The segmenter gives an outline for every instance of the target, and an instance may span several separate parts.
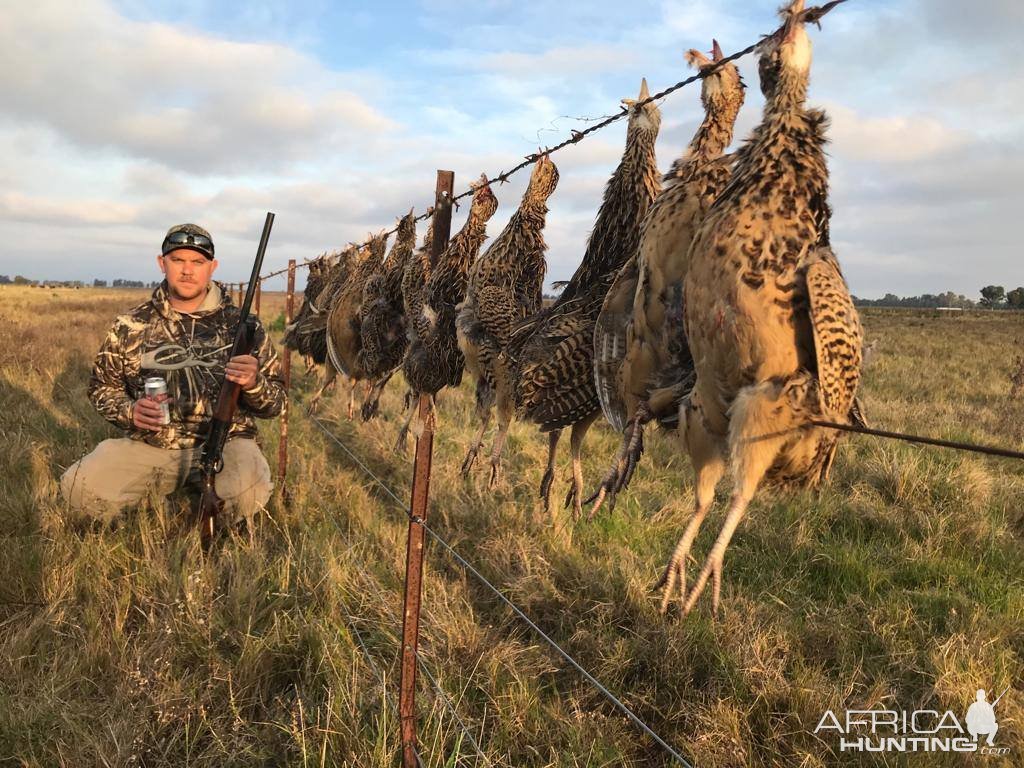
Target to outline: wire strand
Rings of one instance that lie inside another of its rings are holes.
[[[537,153],[528,155],[518,164],[493,176],[488,176],[488,184],[495,182],[503,184],[512,176],[540,159],[577,143],[596,132],[628,116],[631,110],[624,108],[618,112],[581,131],[571,129],[570,137],[555,145]],[[633,109],[653,103],[697,81],[713,75],[726,65],[752,53],[767,40],[777,35],[786,28],[784,24],[768,35],[702,69],[696,73],[634,104]],[[835,7],[842,4],[848,0],[833,0],[824,4],[804,10],[801,15],[802,22],[817,24],[820,28],[820,20]],[[472,187],[451,198],[453,204],[474,194],[476,190]],[[285,268],[260,277],[261,281],[288,272]],[[428,209],[425,213],[418,215],[413,221],[418,222],[430,217],[434,211]],[[384,233],[387,237],[398,231],[398,224]],[[305,269],[316,260],[311,260],[296,267]],[[361,248],[370,244],[368,239],[355,247]]]
[[[329,431],[315,415],[308,416],[336,444],[342,448],[374,481],[388,495],[394,500],[409,520],[421,526],[428,535],[441,546],[475,578],[486,587],[503,603],[507,606],[543,640],[589,682],[598,691],[621,712],[668,753],[673,759],[686,768],[694,767],[669,745],[617,697],[601,683],[473,566],[420,518],[414,517],[406,507],[404,502],[335,435]]]

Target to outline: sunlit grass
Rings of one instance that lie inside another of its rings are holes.
[[[843,444],[830,484],[819,493],[762,494],[754,503],[727,554],[721,618],[712,622],[705,602],[687,619],[659,616],[652,587],[692,508],[691,469],[670,438],[652,434],[637,478],[613,511],[575,526],[560,511],[556,531],[535,498],[547,443],[525,424],[512,427],[503,484],[491,493],[483,469],[463,478],[459,465],[474,426],[469,385],[440,397],[430,524],[658,732],[699,766],[820,766],[856,763],[834,740],[811,733],[825,709],[882,707],[966,710],[975,689],[1013,687],[999,705],[999,743],[1022,755],[1022,656],[1024,652],[1024,469],[1016,462],[854,437]],[[146,291],[5,289],[0,289],[0,453],[5,471],[0,524],[0,763],[21,766],[221,765],[394,766],[400,751],[396,718],[352,631],[359,632],[395,697],[406,529],[402,512],[294,406],[291,425],[290,510],[276,497],[252,540],[229,541],[214,561],[202,561],[196,539],[170,509],[147,504],[115,531],[80,534],[67,525],[56,482],[61,470],[112,433],[84,396],[92,357],[115,314],[146,297]],[[436,546],[428,546],[421,653],[496,766],[642,766],[667,764],[660,750]],[[868,311],[864,316],[868,340],[878,340],[862,393],[874,426],[1021,448],[1024,441],[1021,402],[1007,398],[1023,319],[1005,312],[943,318],[921,313]],[[345,421],[343,390],[324,402],[323,419],[402,499],[408,495],[412,457],[393,453],[404,391],[397,377],[385,394],[381,418],[368,425]],[[474,753],[421,676],[422,750],[428,766],[472,765]],[[603,427],[588,437],[585,471],[589,486],[602,474],[618,440]],[[963,756],[888,756],[879,765],[964,765]],[[701,560],[721,522],[721,503],[706,523],[693,554]],[[261,421],[261,441],[273,467],[277,453],[277,424]],[[295,358],[295,404],[315,386]],[[281,294],[263,296],[263,318],[275,319],[284,307]],[[564,496],[567,459],[563,453],[553,499]]]

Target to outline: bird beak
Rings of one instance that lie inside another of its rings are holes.
[[[650,95],[646,78],[642,78],[642,79],[638,101],[643,101],[649,98]]]
[[[723,53],[717,40],[713,39],[713,45],[711,53],[713,61],[717,62],[724,58]]]

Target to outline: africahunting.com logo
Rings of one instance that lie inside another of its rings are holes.
[[[995,741],[998,725],[995,709],[1008,688],[990,704],[985,689],[977,690],[974,700],[967,709],[962,722],[950,709],[944,712],[926,709],[913,711],[880,709],[862,710],[847,710],[842,718],[831,710],[826,711],[814,730],[815,734],[827,735],[831,731],[840,738],[840,752],[973,752],[990,755],[1006,755],[1010,748],[996,746]]]

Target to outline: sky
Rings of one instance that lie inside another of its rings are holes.
[[[193,220],[212,231],[220,263],[217,278],[238,282],[249,275],[266,210],[277,214],[264,272],[315,257],[391,225],[412,207],[420,213],[432,202],[436,168],[454,170],[457,192],[485,171],[492,177],[542,146],[555,144],[593,118],[615,113],[623,97],[636,97],[643,76],[654,92],[691,74],[682,58],[688,47],[709,50],[714,37],[729,54],[777,27],[776,0],[658,0],[563,2],[425,0],[411,3],[239,2],[117,0],[5,3],[0,34],[0,273],[43,279],[157,279],[156,253],[169,225]],[[1024,33],[1024,1],[992,0],[979,6],[958,0],[849,0],[809,31],[815,47],[808,104],[826,109],[831,119],[829,154],[833,243],[853,293],[863,297],[954,291],[975,298],[984,284],[1024,285],[1014,222],[1024,210],[1024,60],[1014,51]],[[553,156],[562,176],[547,217],[548,283],[570,277],[582,254],[606,182],[622,153],[625,125],[622,121]],[[683,151],[700,118],[699,89],[688,86],[660,102],[663,119],[657,150],[662,171]],[[749,90],[735,133],[738,144],[761,119],[755,62],[750,56],[739,65]],[[529,171],[495,189],[500,206],[487,231],[494,238],[518,205]],[[468,205],[453,218],[453,231],[462,225]]]

